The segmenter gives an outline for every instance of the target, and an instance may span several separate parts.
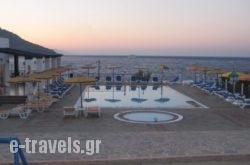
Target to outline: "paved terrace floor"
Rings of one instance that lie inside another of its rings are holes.
[[[166,111],[175,112],[182,115],[184,117],[182,121],[175,123],[157,125],[137,124],[125,123],[114,119],[113,115],[118,112],[125,110],[123,109],[102,109],[102,114],[101,118],[86,118],[82,117],[76,118],[63,118],[62,106],[72,106],[76,101],[79,95],[79,87],[75,86],[68,92],[62,100],[52,105],[50,111],[42,113],[32,112],[31,116],[26,120],[22,120],[18,118],[10,118],[6,120],[0,120],[0,137],[18,136],[24,144],[25,137],[36,140],[67,140],[68,136],[75,140],[80,140],[82,149],[85,149],[85,141],[94,139],[101,140],[100,153],[89,156],[85,154],[62,154],[58,153],[52,154],[38,154],[38,147],[35,154],[25,154],[28,161],[43,164],[47,164],[44,162],[54,162],[51,164],[62,164],[62,162],[70,164],[158,164],[175,164],[181,165],[185,163],[192,164],[249,164],[250,160],[250,145],[249,141],[250,137],[250,109],[243,110],[224,101],[215,96],[209,95],[193,87],[178,85],[172,85],[173,88],[209,107],[209,109],[202,109],[198,108],[190,109],[165,109]],[[0,144],[0,164],[13,161],[7,145]]]

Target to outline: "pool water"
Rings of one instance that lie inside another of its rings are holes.
[[[94,106],[120,108],[179,108],[207,108],[206,106],[179,92],[167,86],[143,86],[139,85],[135,86],[123,86],[111,85],[107,86],[101,85],[103,86],[91,86],[87,87],[83,93],[83,106]],[[76,105],[80,105],[80,98],[79,98]]]
[[[116,119],[125,122],[133,123],[146,124],[162,124],[171,123],[179,121],[183,119],[183,116],[179,115],[180,114],[170,112],[153,110],[130,110],[132,111],[127,111],[115,114],[114,117]]]
[[[135,121],[139,121],[154,122],[154,121],[156,122],[161,121],[170,120],[174,118],[174,116],[166,114],[151,112],[133,112],[135,113],[130,113],[123,116],[126,119]]]

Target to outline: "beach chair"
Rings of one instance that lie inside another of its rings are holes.
[[[24,105],[25,108],[27,109],[27,108],[32,110],[36,110],[38,112],[43,112],[48,109],[53,102],[53,99],[52,101],[50,100],[44,100],[40,99],[38,100],[33,100],[27,101]]]
[[[0,113],[0,119],[7,119],[9,115],[10,111],[9,113],[9,110],[1,110]]]
[[[64,117],[70,116],[74,116],[76,119],[78,117],[78,113],[74,107],[64,107],[63,109],[63,113]]]
[[[121,75],[117,75],[116,78],[116,83],[122,83],[122,76]]]
[[[122,85],[116,85],[116,91],[121,91],[122,87]]]
[[[100,90],[100,86],[98,85],[96,85],[94,86],[95,90]]]
[[[146,77],[142,77],[140,81],[141,84],[147,84],[148,82],[148,81]]]
[[[242,105],[240,105],[240,108],[245,109],[243,108],[250,107],[250,99],[244,99],[244,103],[243,101]]]
[[[141,85],[141,90],[146,90],[147,86],[148,85]]]
[[[0,111],[0,119],[6,119],[11,116],[15,116],[13,117],[19,116],[21,120],[22,119],[27,119],[32,111],[33,110],[27,109],[22,105],[20,105],[16,107],[9,110]]]
[[[136,91],[137,86],[135,85],[131,85],[130,88],[131,91]]]
[[[137,83],[137,80],[135,76],[131,76],[130,83]]]
[[[99,118],[101,115],[101,111],[100,107],[96,106],[92,106],[90,107],[85,107],[85,109],[84,113],[85,117],[88,117],[90,115],[97,115]]]
[[[111,90],[112,86],[113,85],[106,85],[105,88],[107,90]]]
[[[170,84],[177,84],[179,80],[179,76],[176,76],[174,79],[168,82]]]
[[[153,85],[152,88],[152,90],[157,90],[159,86],[160,85]]]
[[[100,81],[100,77],[98,76],[95,77],[95,78],[97,82]]]
[[[23,105],[19,105],[21,106],[18,106],[12,109],[11,110],[9,115],[12,116],[19,116],[21,120],[22,119],[27,119],[31,113],[33,111],[30,109],[26,109]]]
[[[112,79],[112,77],[110,76],[106,76],[106,83],[111,83]]]
[[[152,83],[159,83],[159,81],[158,77],[154,76],[153,78],[152,76]]]

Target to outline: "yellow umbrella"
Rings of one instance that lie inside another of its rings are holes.
[[[208,73],[211,74],[216,74],[216,80],[217,78],[216,82],[216,86],[218,86],[220,84],[219,79],[219,75],[221,75],[226,72],[226,71],[219,69],[211,69],[213,70],[209,70]]]
[[[241,93],[243,96],[244,92],[244,85],[243,81],[247,81],[250,82],[250,74],[244,74],[246,75],[242,75],[238,77],[238,80],[242,81],[241,84]]]
[[[232,71],[228,72],[226,72],[222,74],[222,77],[226,78],[230,78],[230,73],[231,75]],[[239,76],[241,76],[245,75],[245,74],[241,72],[237,72],[235,73]]]
[[[223,74],[227,72],[221,69],[211,69],[213,70],[209,70],[208,73],[215,74]]]
[[[193,65],[186,68],[188,71],[199,71],[199,70],[202,66],[197,65]]]
[[[250,74],[244,74],[246,75],[242,75],[238,77],[238,80],[243,81],[250,81]]]
[[[96,82],[96,79],[94,78],[89,77],[85,77],[81,76],[82,77],[76,77],[70,78],[64,81],[64,83],[69,84],[80,84],[80,90],[81,104],[81,108],[83,107],[82,102],[83,98],[82,97],[82,84],[83,84],[87,85],[92,84]]]
[[[190,71],[195,72],[195,83],[196,81],[196,72],[198,71],[202,72],[200,71],[204,72],[205,80],[206,83],[206,76],[207,72],[213,70],[213,68],[202,66],[196,65],[191,66],[187,67],[187,70]]]
[[[17,76],[19,77],[14,77],[9,79],[8,83],[15,84],[24,84],[24,89],[22,90],[24,90],[23,94],[25,95],[25,83],[28,82],[39,82],[41,81],[33,77],[29,76]]]
[[[195,73],[194,77],[196,77],[194,79],[196,80],[194,80],[196,83],[197,79],[196,81],[197,77],[197,73],[198,69],[202,66],[195,65],[193,65],[186,68],[186,70],[187,70]]]
[[[91,64],[87,64],[81,67],[83,69],[87,69],[88,76],[89,78],[89,70],[91,69],[95,69],[97,67]]]
[[[14,83],[15,84],[29,82],[39,82],[41,81],[33,77],[29,76],[17,76],[19,77],[14,77],[9,79],[8,83]]]

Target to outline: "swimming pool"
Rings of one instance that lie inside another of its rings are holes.
[[[139,85],[133,86],[125,85],[127,86],[115,85],[111,85],[107,86],[104,85],[100,86],[91,86],[87,87],[83,93],[83,105],[87,107],[88,106],[94,106],[107,107],[120,108],[124,107],[125,108],[207,108],[206,106],[179,92],[167,86],[153,86]],[[80,99],[78,99],[76,105],[80,105]]]

